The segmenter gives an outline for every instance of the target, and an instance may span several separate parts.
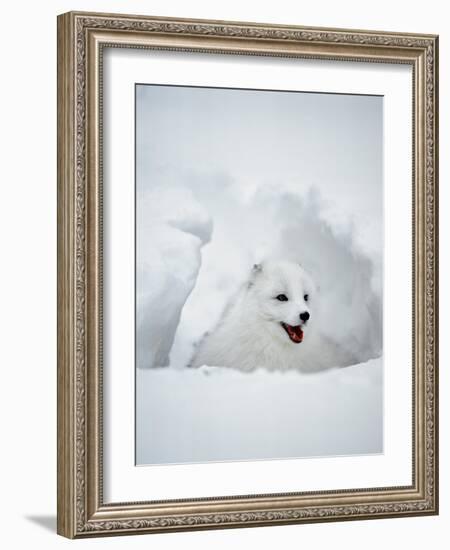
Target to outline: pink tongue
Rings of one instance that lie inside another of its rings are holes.
[[[300,326],[295,327],[291,326],[288,327],[289,334],[292,339],[297,342],[302,342],[303,338],[303,332]]]

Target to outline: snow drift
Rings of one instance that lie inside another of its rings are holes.
[[[210,239],[212,226],[210,219],[188,190],[180,189],[166,189],[148,193],[138,203],[139,231],[137,235],[137,249],[138,253],[136,287],[137,367],[169,366],[169,355],[184,304],[195,284],[201,264],[200,249]]]
[[[317,190],[311,189],[302,195],[286,186],[262,186],[244,198],[233,185],[221,185],[221,201],[217,200],[213,181],[206,182],[199,179],[192,192],[171,186],[157,188],[140,203],[141,219],[138,234],[137,319],[137,362],[140,367],[172,366],[181,369],[188,364],[198,343],[206,332],[213,330],[230,300],[248,276],[252,265],[272,256],[301,263],[313,277],[319,289],[314,325],[319,327],[323,337],[317,344],[317,353],[325,356],[325,347],[333,352],[325,367],[346,366],[378,357],[382,351],[382,317],[381,264],[367,255],[355,239],[352,225],[335,220]]]
[[[137,371],[137,399],[140,406],[137,422],[136,441],[136,464],[154,464],[326,456],[382,453],[383,447],[382,359],[376,360],[342,369],[333,369],[319,374],[305,375],[295,372],[270,372],[260,369],[249,374],[230,369],[203,367],[199,369],[142,369]]]
[[[143,85],[137,87],[136,330],[136,420],[137,460],[138,464],[254,459],[382,452],[382,340],[383,290],[382,97],[297,93]],[[326,344],[333,350],[324,372],[317,374],[267,372],[257,368],[250,375],[218,367],[186,369],[200,340],[218,324],[222,314],[253,266],[267,258],[285,259],[301,263],[319,286],[319,309],[314,314],[323,336],[313,353],[322,354]]]
[[[136,464],[154,464],[382,453],[383,422],[382,399],[382,312],[381,265],[379,259],[358,244],[353,225],[336,217],[314,188],[300,194],[287,186],[264,186],[243,197],[233,182],[199,179],[191,192],[176,186],[161,186],[145,196],[140,207],[141,223],[138,230],[137,323],[137,363],[139,367],[171,367],[167,368],[138,368],[136,374]],[[269,372],[259,369],[248,374],[213,366],[197,369],[187,369],[196,346],[207,331],[213,330],[228,302],[248,275],[249,266],[273,255],[300,262],[310,271],[320,289],[315,323],[320,325],[325,340],[318,342],[316,353],[323,355],[326,342],[333,346],[326,372],[308,375],[292,372]],[[221,201],[216,201],[214,181],[221,190]]]

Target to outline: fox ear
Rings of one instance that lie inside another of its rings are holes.
[[[263,267],[262,264],[254,264],[252,268],[251,275],[250,279],[248,283],[248,288],[250,288],[252,287],[254,283],[255,277],[263,271]]]

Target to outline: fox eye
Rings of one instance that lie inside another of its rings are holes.
[[[285,294],[281,294],[277,296],[276,299],[280,301],[288,301],[288,297]]]
[[[309,299],[309,296],[310,295],[306,294],[304,296],[304,300],[306,303]]]

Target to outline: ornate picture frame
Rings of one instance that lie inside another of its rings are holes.
[[[428,35],[315,28],[247,23],[71,12],[58,16],[58,527],[58,533],[69,538],[111,535],[380,518],[438,514],[438,36]],[[327,490],[194,498],[160,499],[111,503],[104,501],[103,392],[104,369],[103,358],[103,131],[102,120],[103,54],[106,48],[128,48],[148,50],[244,55],[353,62],[408,65],[412,70],[412,180],[410,200],[412,204],[412,418],[411,484],[398,486],[331,489]]]

